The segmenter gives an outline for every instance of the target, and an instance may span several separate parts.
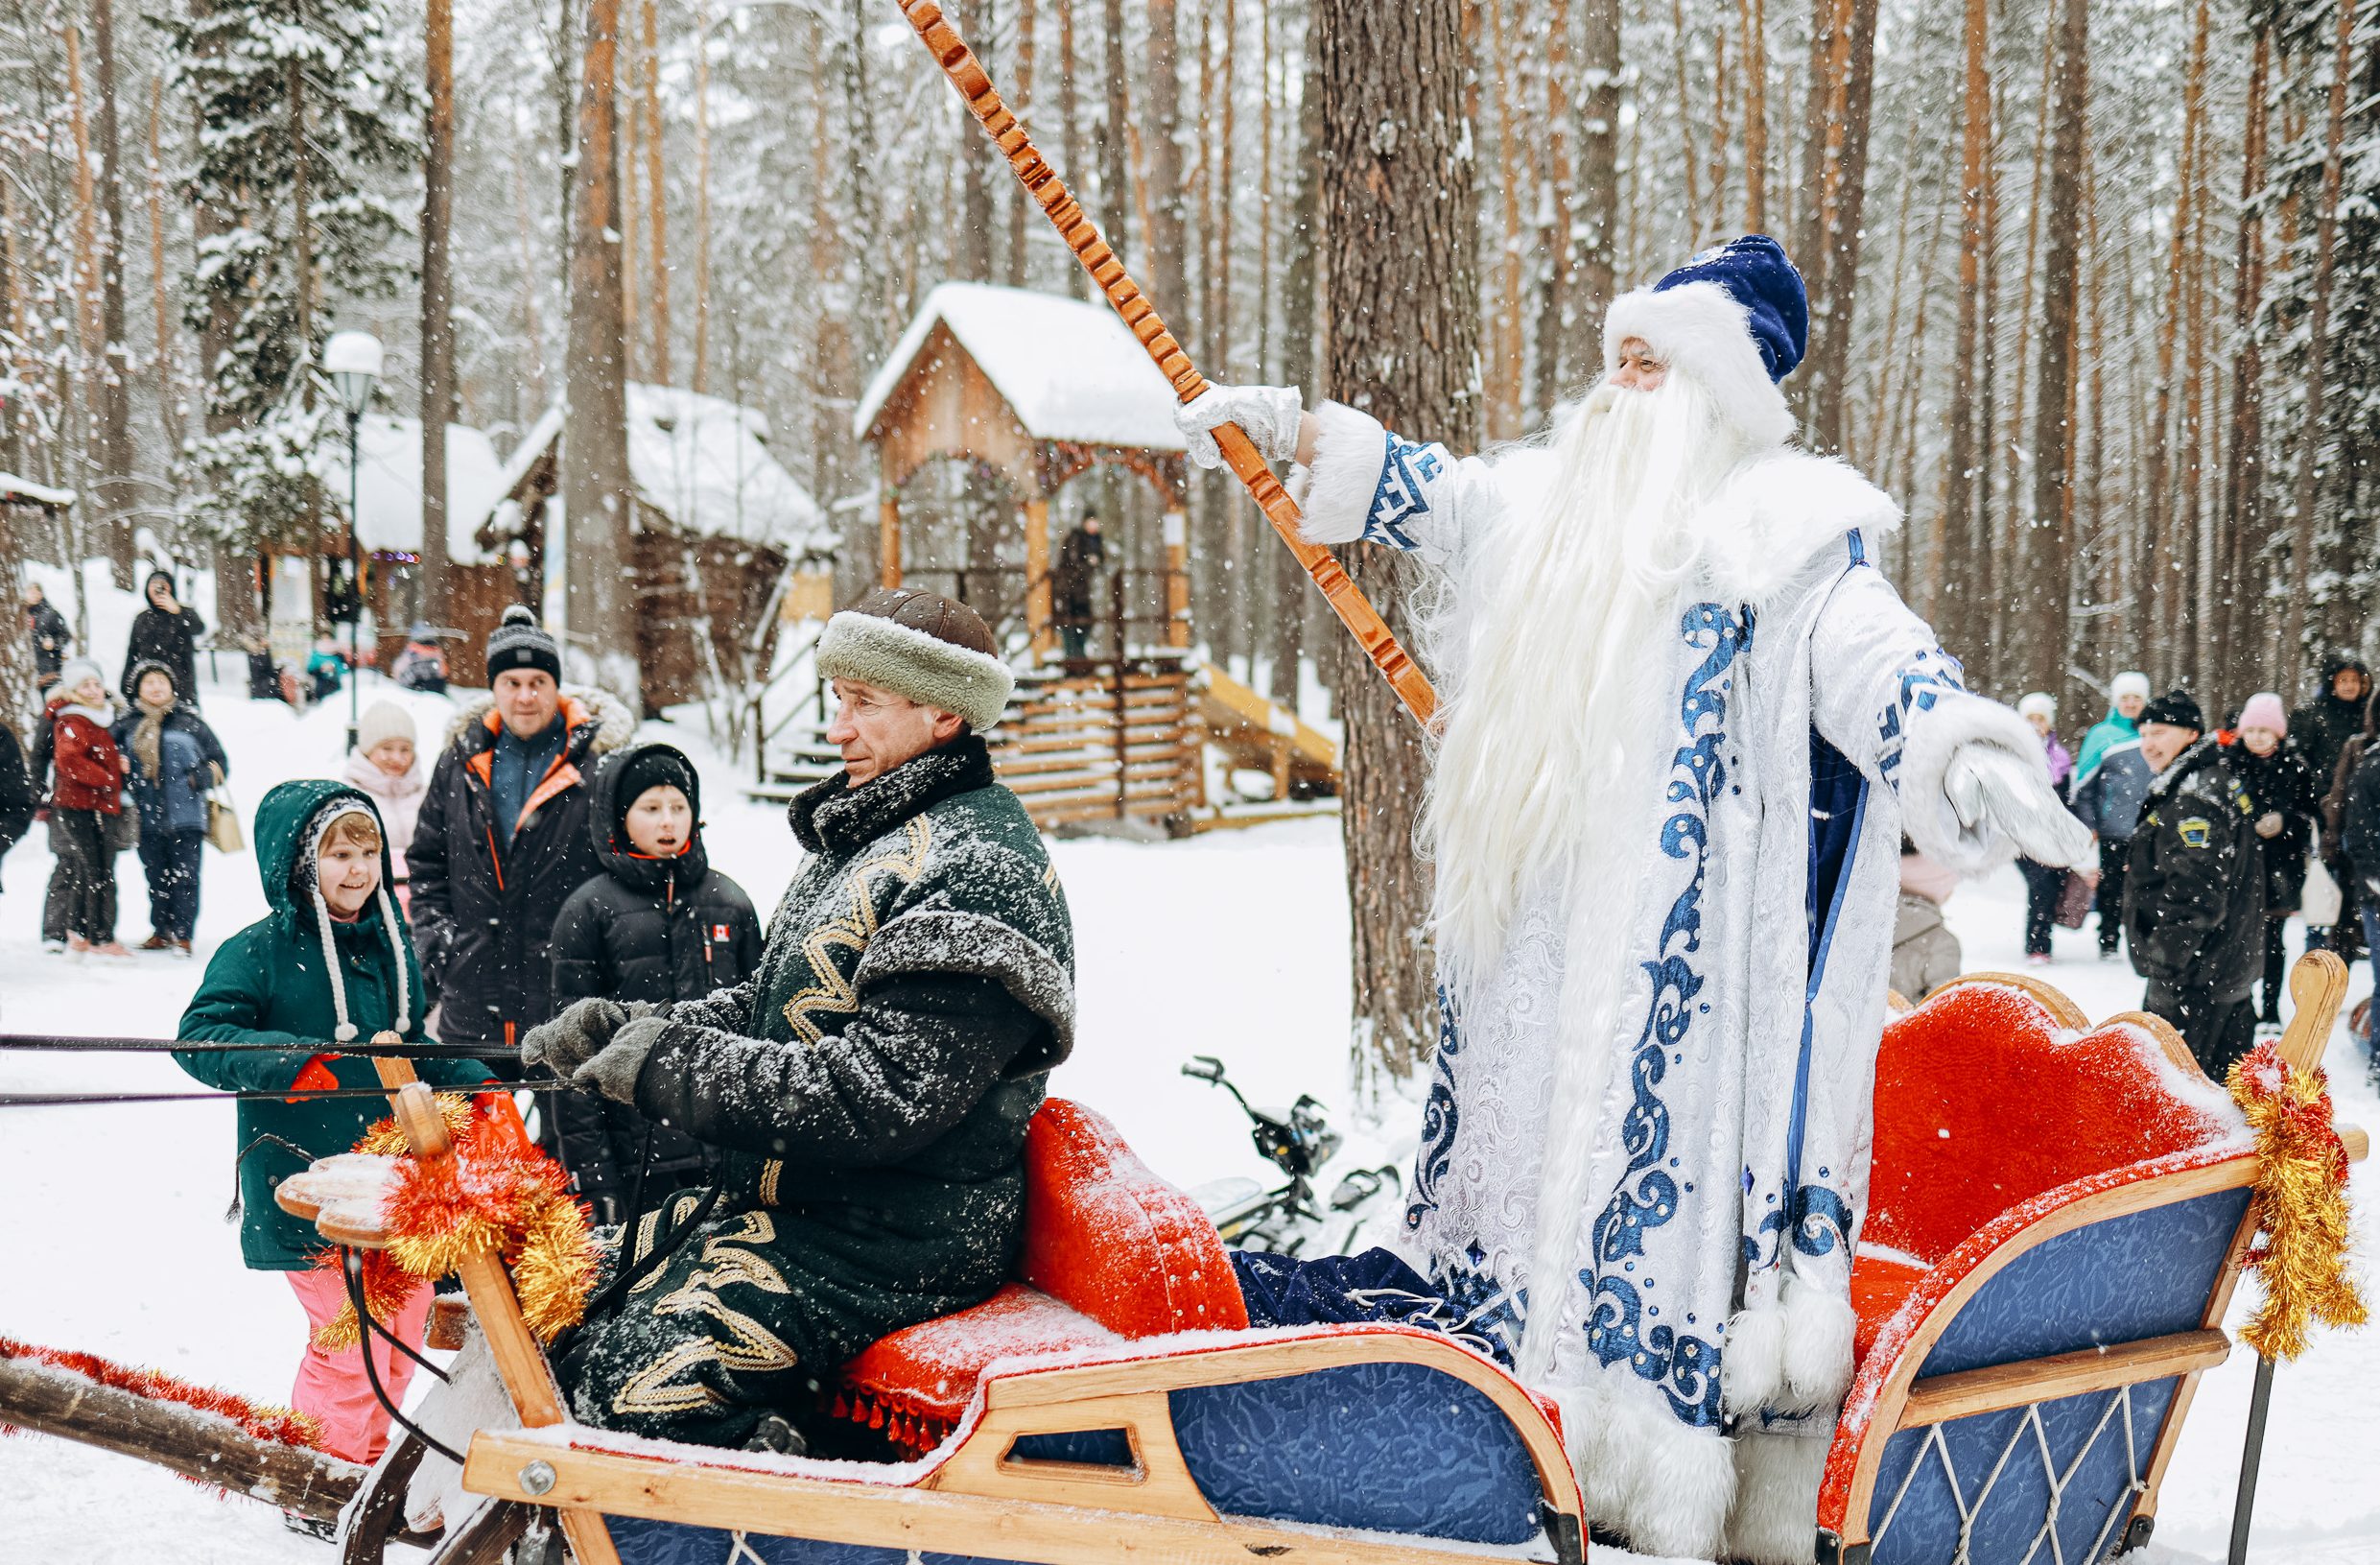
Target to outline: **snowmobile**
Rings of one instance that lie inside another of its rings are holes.
[[[494,1249],[459,1268],[474,1318],[467,1341],[410,1432],[366,1474],[282,1445],[241,1470],[248,1492],[324,1514],[324,1492],[349,1493],[339,1525],[347,1565],[382,1560],[389,1542],[427,1544],[438,1565],[574,1558],[585,1565],[1086,1564],[1143,1558],[1208,1565],[1436,1565],[1486,1559],[1582,1565],[1591,1542],[1558,1412],[1486,1355],[1452,1337],[1395,1324],[1251,1330],[1220,1233],[1197,1201],[1154,1175],[1095,1110],[1052,1098],[1030,1125],[1027,1234],[1014,1279],[984,1304],[879,1340],[796,1418],[870,1430],[900,1460],[861,1462],[658,1443],[573,1423]],[[2232,1350],[2223,1322],[2258,1222],[2250,1202],[2263,1161],[2237,1110],[2162,1021],[2133,1011],[2092,1027],[2067,998],[2034,978],[1984,974],[1953,981],[1886,1025],[1876,1073],[1871,1205],[1852,1271],[1857,1363],[1811,1520],[1815,1559],[1828,1565],[2014,1565],[2045,1558],[2097,1562],[2144,1545],[2199,1377]],[[142,1455],[147,1403],[0,1347],[0,1418]],[[348,1157],[284,1182],[278,1197],[337,1244],[360,1249],[387,1242],[379,1200],[390,1170]],[[2279,1059],[2298,1069],[2318,1060],[2345,991],[2345,969],[2327,953],[2299,963]],[[453,1157],[442,1111],[417,1083],[393,1100],[417,1160]],[[181,1468],[221,1482],[230,1467],[218,1456]],[[2343,1127],[2337,1152],[2362,1158],[2367,1137]]]
[[[1230,1247],[1287,1254],[1352,1254],[1359,1247],[1358,1235],[1402,1195],[1402,1176],[1394,1164],[1350,1168],[1332,1185],[1326,1211],[1315,1204],[1315,1192],[1342,1150],[1342,1139],[1320,1101],[1304,1093],[1286,1109],[1252,1106],[1214,1056],[1196,1055],[1183,1065],[1182,1074],[1224,1088],[1248,1117],[1255,1150],[1287,1175],[1284,1184],[1268,1190],[1254,1179],[1236,1177],[1203,1183],[1191,1192]]]

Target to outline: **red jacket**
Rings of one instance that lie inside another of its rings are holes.
[[[106,723],[94,720],[89,709],[72,703],[59,695],[49,700],[45,710],[53,730],[52,760],[55,774],[51,804],[57,809],[91,811],[111,815],[120,813],[123,768],[120,752]]]

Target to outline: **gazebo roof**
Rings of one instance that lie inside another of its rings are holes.
[[[1031,439],[1179,453],[1186,445],[1171,417],[1178,399],[1144,349],[1111,308],[1051,294],[976,283],[943,283],[931,292],[861,398],[854,415],[854,435],[869,439],[890,398],[911,372],[937,324],[945,328],[1001,393]]]

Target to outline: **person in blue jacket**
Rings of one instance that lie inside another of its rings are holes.
[[[127,792],[139,810],[140,829],[137,849],[149,889],[153,932],[139,949],[190,956],[200,906],[200,888],[207,821],[206,792],[227,776],[228,758],[219,740],[163,662],[148,661],[136,668],[131,681],[135,705],[113,725],[112,736],[128,766]]]
[[[2122,912],[2131,843],[2155,774],[2144,753],[2138,736],[2107,746],[2073,782],[2071,808],[2098,838],[2101,876],[2094,902],[2098,914],[2098,948],[2101,960],[2115,960],[2122,931]]]

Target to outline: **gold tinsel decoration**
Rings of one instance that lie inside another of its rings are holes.
[[[494,1248],[509,1269],[526,1323],[542,1341],[581,1319],[599,1269],[595,1245],[584,1208],[569,1194],[566,1176],[554,1162],[524,1138],[508,1116],[479,1115],[461,1096],[442,1094],[436,1099],[454,1144],[452,1156],[427,1167],[410,1155],[410,1144],[391,1119],[376,1123],[356,1145],[356,1151],[398,1157],[401,1165],[383,1213],[390,1237],[386,1249],[365,1253],[365,1296],[376,1318],[387,1319],[421,1283],[455,1271],[466,1257]],[[350,1307],[316,1333],[317,1344],[331,1350],[356,1345],[361,1325]]]
[[[2326,1076],[2320,1067],[2292,1068],[2267,1041],[2232,1066],[2227,1084],[2255,1135],[2260,1164],[2252,1193],[2256,1235],[2246,1263],[2263,1278],[2265,1301],[2240,1335],[2260,1355],[2277,1361],[2293,1360],[2306,1350],[2314,1323],[2344,1329],[2365,1324],[2368,1311],[2345,1261],[2350,1237],[2346,1150],[2334,1126]]]

